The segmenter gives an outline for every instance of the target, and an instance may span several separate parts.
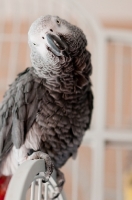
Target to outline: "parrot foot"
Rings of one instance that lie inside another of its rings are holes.
[[[53,193],[51,198],[52,200],[58,197],[61,192],[63,188],[63,186],[65,182],[65,178],[63,173],[58,169],[56,171],[56,177],[57,181],[56,179],[57,185],[54,189],[54,193]]]
[[[47,182],[49,179],[53,171],[54,166],[53,165],[53,164],[49,155],[40,151],[38,151],[33,153],[29,156],[28,156],[27,160],[42,159],[44,159],[45,163],[46,172],[45,173],[45,178],[44,182]]]

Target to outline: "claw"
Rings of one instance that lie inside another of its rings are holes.
[[[57,185],[54,190],[54,193],[53,193],[51,198],[52,200],[58,197],[61,192],[63,188],[63,186],[65,182],[64,174],[58,169],[56,171],[57,181]]]
[[[60,193],[60,189],[59,191],[58,187],[56,187],[54,193],[52,195],[51,200],[52,200],[56,199],[59,195]]]
[[[29,156],[28,156],[27,160],[42,159],[46,160],[45,161],[45,167],[46,171],[45,174],[45,178],[44,182],[47,182],[49,179],[52,173],[54,168],[53,164],[49,155],[40,151],[38,151],[33,153]]]

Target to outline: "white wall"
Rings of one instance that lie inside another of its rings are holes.
[[[132,23],[132,0],[76,0],[76,2],[79,2],[88,12],[88,13],[93,15],[98,19],[101,21],[116,22],[127,22]],[[29,11],[33,9],[35,13],[36,9],[37,11],[36,3],[40,2],[39,3],[44,11],[48,5],[50,0],[21,0],[9,0],[3,1],[5,0],[0,0],[0,17],[4,17],[3,14],[3,7],[7,8],[6,9],[6,14],[8,13],[9,16],[12,16],[14,11],[16,12],[19,9],[16,9],[20,7],[22,8],[23,6],[24,10],[23,12],[25,17],[25,15],[29,16],[30,15]],[[60,4],[64,1],[62,0],[56,0],[57,4],[60,2]],[[30,8],[29,5],[32,5],[32,8]],[[12,9],[12,4],[14,8]],[[34,10],[33,8],[34,6],[35,8]]]
[[[78,0],[87,10],[90,13],[94,15],[101,20],[106,21],[115,21],[119,22],[123,21],[124,22],[131,21],[132,24],[132,0]]]

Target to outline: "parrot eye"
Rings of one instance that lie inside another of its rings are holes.
[[[41,38],[44,39],[44,37]]]
[[[57,24],[60,24],[60,21],[58,20],[56,20]]]
[[[33,45],[36,45],[34,42]]]

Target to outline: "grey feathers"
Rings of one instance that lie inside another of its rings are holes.
[[[2,152],[5,152],[5,147],[3,144],[7,142],[8,135],[11,134],[12,142],[10,142],[12,147],[12,145],[15,145],[17,149],[18,148],[23,144],[27,133],[32,125],[35,119],[38,107],[38,101],[41,97],[42,96],[38,94],[39,92],[39,87],[41,80],[41,78],[38,83],[37,77],[35,80],[35,76],[32,75],[32,69],[26,69],[23,73],[19,74],[17,79],[15,81],[10,87],[9,89],[6,93],[3,100],[0,110],[0,147],[1,153],[0,157],[2,156]]]
[[[93,107],[93,96],[91,86],[90,76],[92,72],[91,55],[86,49],[87,41],[85,36],[79,28],[57,17],[50,16],[46,16],[33,23],[29,32],[29,45],[31,49],[31,61],[33,67],[27,68],[24,72],[20,73],[14,82],[9,88],[4,97],[0,110],[0,161],[10,150],[14,144],[19,149],[25,141],[29,130],[32,129],[32,133],[39,136],[41,138],[39,147],[41,151],[49,154],[56,168],[62,167],[67,160],[71,156],[76,154],[77,150],[81,143],[85,130],[89,128],[91,120]],[[45,39],[45,34],[47,38],[50,32],[50,39],[54,38],[56,39],[55,44],[53,40],[49,45]],[[56,19],[60,21],[59,25],[57,24]],[[51,27],[53,31],[51,32]]]

